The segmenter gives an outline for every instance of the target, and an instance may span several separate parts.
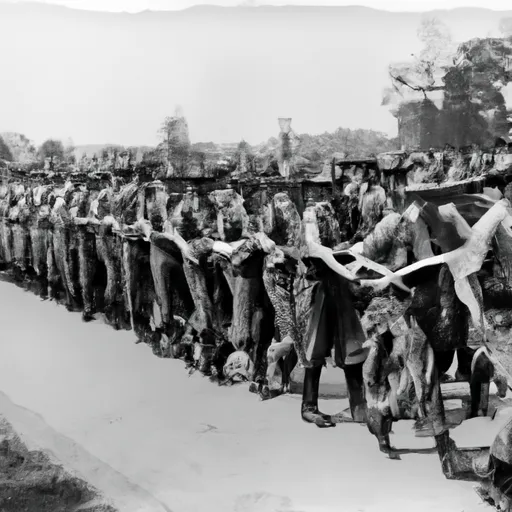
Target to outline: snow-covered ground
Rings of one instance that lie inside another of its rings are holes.
[[[135,343],[133,333],[116,331],[98,322],[83,324],[80,317],[51,302],[47,302],[8,283],[0,282],[0,389],[13,403],[40,414],[49,426],[75,443],[75,468],[103,482],[103,490],[108,490],[110,480],[98,478],[98,469],[84,460],[90,456],[100,460],[160,502],[163,509],[179,512],[374,512],[405,510],[420,512],[473,512],[486,510],[469,483],[445,480],[437,455],[406,455],[399,461],[391,461],[378,451],[377,443],[364,426],[347,424],[323,430],[301,422],[299,396],[284,396],[266,403],[249,393],[246,386],[218,387],[196,373],[189,377],[182,362],[156,358],[147,346]],[[329,400],[322,403],[325,412],[335,412],[348,407],[345,400]],[[12,407],[0,399],[0,412],[9,417]],[[147,511],[158,510],[148,503]],[[21,419],[16,428],[24,430]]]

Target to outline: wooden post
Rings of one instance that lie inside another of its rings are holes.
[[[332,190],[332,194],[334,198],[336,191],[336,160],[334,156],[331,163],[331,172]]]

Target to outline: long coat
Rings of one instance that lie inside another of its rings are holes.
[[[294,273],[273,269],[264,271],[264,284],[275,311],[275,321],[281,341],[287,337],[292,338],[298,357],[299,363],[307,367],[323,364],[326,358],[334,354],[335,364],[340,367],[361,363],[366,359],[367,351],[360,349],[365,340],[365,335],[352,301],[351,293],[346,280],[328,268],[321,260],[299,260]]]

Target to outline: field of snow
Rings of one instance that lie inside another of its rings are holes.
[[[64,439],[47,447],[58,456],[59,446],[67,445],[74,455],[66,462],[106,493],[118,480],[147,498],[146,507],[134,506],[132,510],[187,512],[375,512],[406,510],[420,512],[474,512],[488,510],[475,493],[471,483],[445,480],[437,455],[404,455],[401,461],[390,460],[378,451],[377,442],[364,426],[347,424],[323,430],[300,420],[300,396],[285,396],[263,403],[244,386],[218,387],[196,373],[189,377],[182,361],[159,359],[143,344],[136,345],[133,333],[116,331],[98,322],[83,324],[80,317],[51,302],[43,302],[36,296],[8,283],[0,282],[0,315],[1,321],[0,366],[0,413],[12,420],[20,434],[40,435],[40,443],[51,442],[43,435],[47,430]],[[347,407],[346,400],[330,400],[321,403],[325,412],[337,412]],[[33,411],[42,417],[17,411],[16,405]],[[99,477],[106,467],[115,477]]]

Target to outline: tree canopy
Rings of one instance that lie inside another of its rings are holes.
[[[11,161],[13,161],[13,156],[11,151],[9,147],[5,142],[1,136],[0,137],[0,160]]]
[[[12,132],[5,132],[1,134],[3,141],[9,149],[12,156],[12,161],[20,163],[33,163],[37,161],[36,149],[32,142],[23,134]]]
[[[63,144],[61,141],[53,139],[48,139],[40,146],[39,151],[40,158],[44,160],[48,158],[50,159],[50,169],[54,169],[54,163],[55,159],[64,159],[65,155],[65,149]]]
[[[349,157],[365,157],[383,152],[394,150],[399,147],[396,139],[390,139],[386,134],[372,130],[362,129],[358,129],[340,128],[330,133],[326,132],[318,135],[300,134],[301,141],[298,151],[298,155],[313,161],[320,161],[331,157],[335,153],[344,153]]]

